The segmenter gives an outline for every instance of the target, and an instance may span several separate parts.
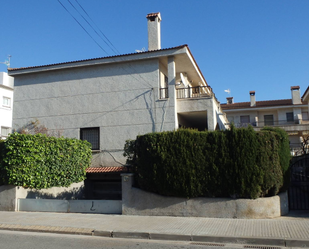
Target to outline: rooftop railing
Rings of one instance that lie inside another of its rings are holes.
[[[239,123],[234,123],[234,126],[238,128],[245,127],[246,127],[249,125],[256,127],[271,126],[291,126],[301,124],[309,124],[309,119],[301,119],[299,120],[289,121],[285,120],[273,121],[268,121],[251,122],[245,123],[247,122]]]

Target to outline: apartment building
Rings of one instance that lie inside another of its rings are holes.
[[[293,86],[290,88],[291,92],[291,99],[285,99],[262,101],[257,101],[255,91],[250,91],[249,93],[250,101],[234,103],[234,97],[227,97],[227,103],[221,105],[222,110],[225,112],[230,123],[234,123],[235,127],[245,127],[250,124],[256,130],[260,130],[262,127],[267,126],[279,127],[283,129],[288,133],[290,141],[291,150],[293,154],[298,154],[302,151],[301,146],[303,141],[303,137],[309,136],[309,118],[308,114],[309,108],[309,86],[301,97],[299,86]]]

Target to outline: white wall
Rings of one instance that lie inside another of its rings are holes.
[[[31,120],[37,119],[50,129],[62,130],[65,137],[80,138],[80,128],[91,127],[100,127],[100,149],[104,152],[96,155],[94,160],[97,165],[106,166],[119,165],[117,161],[124,163],[125,159],[122,155],[125,140],[134,139],[137,135],[160,130],[174,130],[174,105],[167,104],[167,100],[158,100],[159,88],[159,63],[157,59],[153,59],[131,63],[119,63],[60,70],[33,74],[15,75],[15,84],[13,128],[21,127]]]
[[[0,138],[6,138],[2,136],[1,136],[3,133],[2,129],[5,128],[11,128],[12,126],[12,122],[13,102],[13,86],[14,84],[13,77],[8,76],[6,72],[0,72],[0,134]],[[3,97],[11,98],[10,99],[10,106],[7,106],[3,104]]]

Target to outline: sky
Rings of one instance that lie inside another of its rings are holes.
[[[291,99],[290,86],[300,86],[301,96],[309,85],[309,0],[152,0],[29,0],[0,0],[0,62],[5,62],[11,54],[11,67],[15,68],[35,66],[131,53],[148,48],[147,23],[146,14],[159,11],[162,17],[161,28],[161,48],[168,48],[186,44],[188,45],[207,82],[212,88],[218,100],[222,103],[226,103],[226,97],[234,97],[234,102],[243,102],[250,101],[249,91],[256,91],[256,100]],[[0,72],[6,72],[7,68],[5,64],[0,64]],[[79,13],[92,25],[92,29]],[[229,88],[230,94],[225,92]]]

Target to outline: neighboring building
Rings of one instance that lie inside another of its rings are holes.
[[[160,32],[161,13],[147,14],[148,27],[149,50],[144,52],[62,63],[25,68],[9,69],[9,75],[14,77],[14,103],[13,128],[18,129],[30,121],[37,119],[50,130],[61,130],[63,136],[88,140],[91,144],[94,153],[93,166],[119,166],[125,164],[125,159],[122,154],[126,139],[135,139],[137,135],[151,132],[170,131],[182,127],[190,127],[205,130],[225,129],[226,119],[214,94],[204,78],[187,45],[165,49],[161,49]]]
[[[12,129],[12,120],[13,100],[13,90],[14,84],[13,77],[8,76],[8,74],[4,72],[0,72],[0,125],[0,139],[5,139],[11,131]]]
[[[252,125],[255,130],[259,130],[264,126],[273,126],[283,128],[289,135],[291,149],[295,154],[300,153],[300,149],[302,141],[302,136],[306,136],[309,135],[309,119],[308,115],[309,105],[309,90],[307,89],[301,99],[300,96],[300,86],[291,86],[291,99],[287,99],[263,101],[256,101],[255,91],[250,91],[250,102],[244,102],[234,103],[233,97],[227,97],[227,103],[221,105],[221,107],[226,114],[230,123],[234,123],[235,127],[244,127],[249,124]]]

